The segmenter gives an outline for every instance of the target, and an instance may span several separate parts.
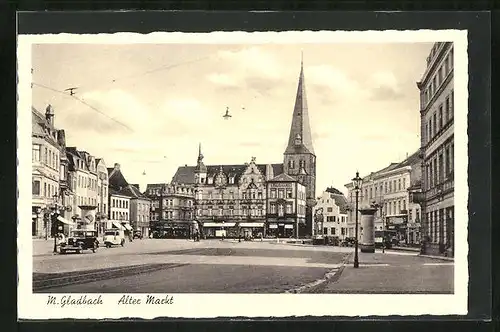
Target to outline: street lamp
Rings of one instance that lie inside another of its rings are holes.
[[[57,234],[58,228],[57,217],[59,216],[58,211],[58,199],[59,195],[57,193],[53,195],[54,203],[53,207],[52,208],[54,212],[53,213],[53,222],[52,229],[54,230],[53,234],[54,240],[53,252],[56,253],[57,253]]]
[[[356,172],[356,177],[352,179],[353,186],[355,193],[356,197],[355,216],[355,249],[354,264],[354,268],[359,268],[358,249],[358,206],[359,192],[361,189],[362,182],[362,178],[359,177],[359,172]]]

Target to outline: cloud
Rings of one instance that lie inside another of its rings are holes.
[[[231,51],[223,50],[217,53],[219,58],[237,71],[245,75],[242,76],[255,76],[265,78],[271,78],[276,79],[280,77],[282,66],[277,58],[270,53],[263,51],[260,47],[254,46],[235,51]]]
[[[358,99],[362,99],[368,96],[367,92],[359,82],[352,78],[345,72],[330,65],[317,65],[305,68],[307,76],[305,80],[307,85],[313,85],[313,89],[320,98],[322,104],[347,100],[354,98]]]
[[[271,92],[281,87],[280,83],[287,79],[288,69],[280,62],[278,58],[268,52],[263,51],[260,47],[254,46],[235,51],[222,50],[218,52],[218,57],[222,62],[220,71],[208,74],[206,78],[209,82],[215,85],[217,89],[226,91],[231,90],[237,91],[246,90],[254,91],[263,96],[269,96]]]
[[[207,79],[212,83],[225,87],[234,87],[238,85],[237,79],[236,81],[235,78],[231,77],[228,74],[212,73],[208,75],[207,74]]]
[[[379,71],[374,73],[371,77],[369,82],[370,88],[371,100],[395,100],[403,98],[405,95],[401,87],[401,85],[393,73],[388,71]]]

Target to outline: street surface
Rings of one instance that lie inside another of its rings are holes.
[[[352,269],[349,262],[344,268],[343,263],[352,258],[353,249],[327,246],[295,245],[270,241],[239,242],[234,240],[204,240],[196,242],[186,240],[144,239],[126,243],[124,247],[100,248],[94,255],[90,250],[80,254],[53,255],[51,241],[33,240],[33,287],[35,293],[285,293],[312,284],[324,278],[327,273],[336,276],[306,291],[317,293],[451,293],[453,289],[453,263],[429,258],[418,257],[416,253],[388,251],[384,254],[360,254],[360,269]]]
[[[101,248],[94,254],[89,250],[82,254],[52,255],[50,248],[35,250],[33,267],[35,292],[66,293],[72,292],[83,293],[135,293],[197,293],[201,292],[222,293],[281,293],[322,278],[327,272],[339,268],[341,261],[353,250],[329,247],[295,246],[270,242],[239,242],[232,240],[208,240],[197,242],[184,240],[144,239],[126,243],[124,247]]]

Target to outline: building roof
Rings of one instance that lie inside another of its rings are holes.
[[[386,167],[374,172],[370,173],[370,174],[363,177],[363,180],[368,180],[373,177],[393,170],[409,166],[413,167],[414,165],[419,164],[420,164],[420,149],[418,149],[418,150],[408,157],[402,161],[398,163],[392,163],[387,166]]]
[[[303,62],[301,60],[301,67],[295,103],[290,130],[289,138],[287,147],[284,154],[299,153],[309,153],[314,154],[311,131],[309,120],[307,100],[305,87],[305,83],[303,66]],[[301,142],[300,144],[295,144],[296,138],[300,138]]]
[[[129,186],[129,184],[124,177],[117,163],[114,168],[107,168],[108,172],[108,185],[110,188],[114,188],[116,190],[120,190]]]
[[[333,194],[333,199],[334,199],[337,206],[339,207],[340,213],[345,214],[347,214],[347,210],[349,206],[349,204],[346,197],[342,194]]]
[[[274,179],[269,180],[269,182],[297,182],[297,180],[289,175],[284,173],[282,173],[273,178]]]
[[[234,176],[235,180],[234,180],[237,184],[241,176],[248,166],[248,164],[236,164],[234,165],[207,165],[207,177],[213,177],[219,173],[221,167],[225,175],[230,177]],[[172,179],[171,183],[191,184],[195,184],[195,166],[180,166],[177,170]],[[283,164],[271,164],[272,170],[274,175],[277,175],[283,173]],[[265,176],[266,174],[266,164],[255,164],[261,173]]]
[[[343,195],[343,193],[337,189],[333,187],[328,187],[325,191],[332,194]]]
[[[33,107],[32,108],[32,135],[35,136],[43,137],[45,140],[58,147],[60,147],[59,143],[56,138],[51,135],[51,130],[53,131],[55,130],[48,122],[43,114]]]

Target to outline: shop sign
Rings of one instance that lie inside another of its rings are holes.
[[[293,187],[293,183],[270,183],[270,187],[273,188],[291,188]]]

